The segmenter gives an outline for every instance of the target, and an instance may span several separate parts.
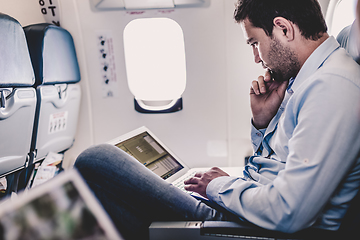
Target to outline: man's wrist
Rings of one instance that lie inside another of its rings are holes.
[[[262,123],[258,122],[253,119],[255,118],[252,118],[252,124],[257,130],[266,129],[269,123],[270,122]]]

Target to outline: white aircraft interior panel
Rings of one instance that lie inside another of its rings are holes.
[[[41,9],[39,5],[38,1],[34,0],[29,1],[19,0],[16,0],[12,1],[2,1],[0,2],[1,12],[10,16],[11,16],[17,20],[23,26],[46,21],[45,20],[43,14],[41,13]]]
[[[357,0],[343,0],[341,1],[333,1],[332,4],[331,13],[331,17],[326,18],[329,29],[329,33],[332,35],[337,36],[342,29],[347,26],[351,24],[352,24],[355,19],[356,9]]]
[[[251,152],[249,136],[250,117],[248,95],[251,79],[256,78],[260,69],[253,62],[251,50],[245,43],[240,26],[234,23],[232,18],[234,1],[212,1],[208,7],[161,10],[114,11],[98,12],[93,11],[87,1],[76,1],[76,3],[81,30],[82,39],[87,39],[80,44],[86,56],[85,62],[87,71],[89,90],[89,104],[91,105],[94,143],[101,143],[140,126],[145,125],[154,131],[174,151],[192,167],[217,165],[222,166],[229,165],[231,156],[236,156],[236,160],[231,160],[231,164],[242,165],[244,156]],[[133,20],[140,18],[168,18],[177,22],[183,30],[186,59],[186,86],[183,95],[183,109],[178,112],[166,114],[142,114],[134,111],[134,97],[129,88],[127,81],[123,34],[126,26]],[[109,96],[102,93],[104,78],[98,52],[99,33],[107,33],[111,40],[116,76],[112,83],[112,89],[114,93]],[[250,65],[258,72],[247,73]],[[231,147],[233,140],[241,145]],[[215,142],[220,143],[218,148],[213,147]],[[241,64],[242,58],[245,64]]]

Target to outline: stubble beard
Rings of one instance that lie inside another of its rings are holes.
[[[296,76],[300,69],[300,64],[298,59],[295,53],[288,47],[283,46],[279,40],[273,37],[270,45],[269,58],[269,62],[272,66],[269,69],[271,74],[275,81],[279,82],[283,82],[288,80],[291,78]]]

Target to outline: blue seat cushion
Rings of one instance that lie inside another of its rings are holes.
[[[44,23],[46,24],[35,24],[24,27],[30,54],[36,78],[35,86],[42,85],[68,83],[75,83],[80,81],[80,73],[73,39],[70,33],[66,30],[60,27],[50,24]]]
[[[34,84],[35,80],[34,74],[29,54],[25,36],[23,29],[19,22],[13,18],[9,16],[4,14],[0,14],[0,74],[0,87],[8,87],[31,86]]]

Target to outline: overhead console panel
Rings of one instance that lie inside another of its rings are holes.
[[[91,5],[93,10],[97,11],[116,10],[134,10],[155,9],[170,9],[174,8],[193,7],[203,7],[208,5],[209,0],[90,0]]]

